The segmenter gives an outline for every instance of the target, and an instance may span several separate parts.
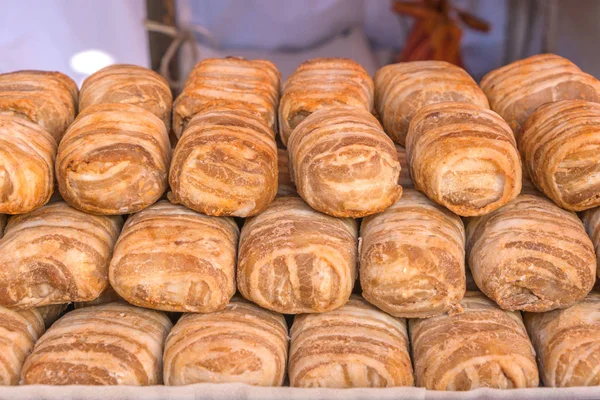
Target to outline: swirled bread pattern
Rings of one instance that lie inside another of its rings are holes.
[[[334,218],[315,211],[298,197],[277,197],[264,212],[246,221],[241,231],[237,271],[238,289],[244,297],[267,309],[283,313],[291,314],[329,311],[344,305],[351,294],[356,276],[357,252],[357,229],[355,220]]]
[[[108,269],[113,247],[117,239],[122,222],[122,217],[91,216],[70,207],[63,202],[57,202],[43,207],[31,213],[13,217],[9,220],[4,236],[0,241],[0,305],[20,309],[27,309],[45,305],[94,300],[105,288],[108,281]]]
[[[595,280],[596,272],[596,260],[592,243],[586,234],[583,224],[575,214],[561,209],[548,200],[532,195],[520,195],[516,199],[499,209],[487,215],[470,220],[467,226],[467,248],[468,262],[478,287],[504,309],[543,312],[558,308],[567,307],[583,299],[592,288]]]
[[[130,217],[126,223],[116,245],[110,266],[109,275],[111,285],[121,297],[131,304],[147,308],[169,311],[184,312],[213,312],[224,308],[235,292],[235,270],[237,241],[239,229],[231,218],[218,218],[197,213],[182,206],[172,204],[167,201],[160,202]]]

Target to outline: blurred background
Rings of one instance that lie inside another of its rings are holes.
[[[285,78],[302,62],[311,58],[325,56],[348,57],[358,61],[371,73],[381,66],[393,62],[423,59],[440,59],[462,65],[478,80],[487,72],[511,61],[541,52],[553,52],[569,58],[585,71],[600,78],[600,52],[596,51],[596,41],[600,36],[600,0],[422,0],[404,1],[382,0],[22,0],[0,0],[0,72],[28,69],[56,70],[66,73],[80,84],[86,76],[107,65],[115,63],[131,63],[151,67],[168,76],[175,92],[195,62],[205,58],[230,55],[269,59],[277,64]]]

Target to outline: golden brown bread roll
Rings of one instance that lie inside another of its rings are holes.
[[[417,386],[432,390],[464,391],[484,387],[503,389],[537,387],[539,382],[534,350],[527,335],[520,313],[501,310],[497,305],[478,292],[467,292],[461,303],[464,312],[450,315],[446,314],[426,319],[409,319],[409,327]]]
[[[60,316],[68,307],[69,304],[53,304],[49,305],[43,306],[35,308],[40,314],[44,322],[45,328],[48,329]]]
[[[262,386],[282,386],[286,373],[288,343],[288,333],[286,321],[282,315],[266,310],[239,298],[234,298],[224,310],[208,314],[189,313],[184,315],[173,328],[166,341],[164,356],[164,385],[185,385],[197,383],[230,383],[237,382]]]
[[[470,75],[461,68],[443,61],[416,61],[387,65],[379,69],[374,76],[375,88],[375,106],[381,119],[386,133],[396,142],[403,146],[410,122],[417,111],[426,105],[444,102],[461,102],[473,104],[485,108],[489,108],[488,101],[485,95]]]
[[[546,387],[596,386],[600,385],[600,372],[598,367],[600,363],[600,293],[590,293],[585,299],[568,308],[542,313],[524,313],[524,320],[537,354],[542,381]]]
[[[173,127],[175,134],[179,138],[187,124],[196,114],[214,106],[222,106],[236,110],[243,109],[250,112],[259,117],[270,127],[274,133],[277,129],[277,111],[281,81],[280,73],[272,62],[265,60],[246,60],[242,58],[229,57],[221,59],[205,59],[196,65],[187,79],[182,92],[174,102],[173,119]]]
[[[593,245],[587,236],[583,224],[575,214],[561,209],[549,201],[538,196],[528,195],[520,195],[516,199],[499,209],[487,215],[470,220],[467,226],[467,250],[468,262],[475,281],[480,289],[504,309],[540,312],[567,307],[584,298],[593,286],[596,273],[596,265]]]
[[[162,355],[165,339],[172,325],[170,321],[163,313],[139,308],[123,303],[111,303],[104,305],[88,307],[71,311],[56,322],[38,341],[33,351],[24,364],[21,376],[21,384],[74,385],[126,385],[135,386],[156,385],[162,383]]]
[[[50,133],[40,126],[16,115],[4,115],[0,113],[0,213],[17,214],[27,213],[47,203],[52,195],[54,188],[54,165],[57,148],[56,142]]]
[[[276,195],[278,174],[277,165],[277,151],[274,133],[259,116],[245,110],[216,107],[199,112],[189,123],[174,150],[169,179],[172,192],[169,196],[170,200],[176,203],[181,203],[192,209],[209,215],[245,217],[255,215],[264,210]]]
[[[77,209],[94,214],[126,214],[138,211],[152,204],[161,197],[167,186],[167,177],[171,152],[168,136],[164,123],[149,111],[133,105],[123,104],[98,104],[87,107],[77,118],[69,128],[59,146],[56,164],[56,172],[60,192],[65,201]]]
[[[481,86],[488,98],[492,109],[503,117],[512,129],[516,137],[520,136],[522,126],[530,115],[542,104],[568,99],[583,99],[600,103],[600,82],[592,76],[582,72],[575,64],[565,58],[552,54],[539,54],[525,59],[519,60],[490,72],[481,80]]]
[[[197,213],[182,206],[172,204],[164,200],[130,217],[126,223],[115,247],[109,270],[110,285],[117,293],[129,303],[145,308],[181,312],[211,312],[225,308],[236,289],[235,278],[236,249],[239,230],[233,219],[212,217]]]
[[[305,314],[296,316],[291,329],[291,340],[289,366],[290,387],[317,387],[340,388],[413,386],[414,382],[411,362],[408,350],[408,339],[405,320],[392,317],[376,309],[358,296],[353,295],[346,305],[335,310],[319,314]]]
[[[600,104],[581,100],[565,100],[540,106],[530,117],[524,125],[519,144],[524,165],[533,183],[560,207],[575,211],[581,211],[600,205]]]
[[[405,148],[398,145],[396,145],[396,151],[397,155],[400,165],[400,172],[398,184],[404,189],[407,188],[413,188],[414,186],[412,179],[410,175],[410,167],[409,167],[407,154]]]
[[[44,305],[93,300],[105,289],[108,281],[108,267],[113,247],[117,239],[122,222],[122,217],[91,216],[70,207],[63,202],[57,202],[43,207],[31,213],[13,217],[9,220],[4,236],[0,241],[0,305],[20,309],[27,309]]]
[[[77,85],[71,78],[59,72],[35,71],[17,71],[0,75],[0,114],[15,114],[41,126],[51,134],[58,143],[66,130],[75,117],[77,109],[78,90]]]
[[[241,232],[237,270],[238,289],[243,296],[265,308],[282,313],[291,314],[329,311],[344,305],[351,294],[356,276],[357,252],[357,229],[355,220],[334,218],[315,211],[298,197],[277,197],[267,209],[257,216],[246,220]]]
[[[278,155],[278,181],[277,196],[297,196],[297,192],[294,184],[291,179],[289,168],[289,161],[288,154],[287,150],[283,149],[277,149]]]
[[[423,192],[431,199],[461,216],[476,216],[488,213],[507,203],[520,193],[522,175],[521,164],[514,137],[508,125],[494,112],[471,104],[450,102],[425,106],[417,112],[412,121],[406,140],[406,146],[412,179],[416,189]]]
[[[44,333],[44,322],[37,308],[25,311],[16,311],[0,306],[0,386],[13,385],[17,385],[20,377],[21,369],[25,360],[33,348],[36,341]]]
[[[431,201],[424,195],[412,189],[407,189],[402,198],[384,212],[363,219],[360,229],[361,242],[360,253],[360,279],[363,297],[372,304],[393,316],[411,318],[432,316],[451,310],[459,303],[465,293],[465,233],[463,224],[460,218],[449,211]]]
[[[279,107],[279,126],[280,134],[283,144],[287,145],[291,133],[305,118],[315,111],[328,107],[345,105],[363,109],[369,112],[373,109],[374,87],[372,79],[364,68],[359,64],[352,60],[344,58],[317,58],[301,63],[285,83]]]
[[[79,98],[79,112],[91,105],[106,103],[121,103],[139,106],[151,112],[163,121],[169,131],[171,123],[172,94],[167,81],[159,74],[149,69],[140,66],[128,64],[117,64],[103,68],[86,78],[82,85]]]
[[[301,122],[289,138],[288,146],[291,175],[299,194],[312,208],[332,216],[357,218],[383,211],[401,197],[402,189],[398,184],[400,166],[393,142],[386,136],[377,120],[367,110],[341,106],[321,109],[313,113]]]

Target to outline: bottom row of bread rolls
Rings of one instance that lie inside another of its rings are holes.
[[[183,385],[205,382],[217,383],[236,382],[265,386],[282,386],[289,376],[289,386],[342,388],[365,387],[419,386],[434,390],[468,390],[480,387],[515,388],[538,387],[540,374],[545,386],[600,385],[600,294],[592,293],[583,301],[569,308],[545,313],[524,313],[524,320],[519,312],[505,311],[479,292],[468,292],[460,303],[463,312],[453,312],[426,319],[402,319],[385,314],[354,294],[344,306],[330,312],[295,316],[288,337],[288,326],[283,315],[262,308],[239,297],[234,297],[226,309],[208,314],[185,313],[174,326],[164,313],[137,307],[121,302],[78,308],[65,314],[44,333],[44,317],[48,326],[62,310],[58,307],[17,311],[0,307],[0,384],[99,385]],[[537,351],[540,373],[536,363]]]

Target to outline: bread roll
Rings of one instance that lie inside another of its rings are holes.
[[[56,142],[52,135],[42,127],[16,115],[0,115],[0,213],[21,214],[29,212],[47,203],[52,195],[54,188],[54,165],[57,148]]]
[[[381,119],[386,133],[398,144],[405,146],[405,139],[411,120],[418,110],[427,105],[444,102],[461,102],[473,104],[485,108],[489,108],[488,101],[485,95],[470,75],[461,68],[443,61],[416,61],[387,65],[381,68],[375,73],[375,106]]]
[[[156,385],[162,383],[162,355],[165,339],[172,325],[170,321],[163,313],[144,309],[121,303],[111,303],[105,305],[83,308],[69,312],[55,323],[38,341],[33,351],[24,364],[21,376],[21,384],[74,385],[124,385],[135,386]]]
[[[265,209],[277,194],[277,149],[273,132],[259,117],[243,109],[236,110],[222,107],[215,107],[198,113],[189,123],[174,152],[170,172],[170,185],[172,193],[169,197],[174,202],[183,204],[192,209],[209,215],[245,217],[255,215]]]
[[[506,123],[494,112],[470,104],[449,102],[426,106],[419,110],[412,120],[406,140],[411,175],[416,189],[423,192],[431,199],[461,216],[475,216],[487,214],[507,203],[520,193],[522,176],[521,164],[514,137]]]
[[[414,382],[412,367],[408,349],[408,340],[405,320],[392,317],[376,309],[358,296],[353,295],[345,306],[323,314],[305,314],[296,316],[291,329],[291,340],[289,366],[290,387],[316,387],[339,388],[413,386]]]
[[[182,92],[174,102],[173,127],[175,134],[179,138],[187,124],[196,114],[214,106],[222,106],[238,110],[243,109],[250,112],[259,117],[275,132],[277,128],[277,111],[281,81],[280,73],[272,62],[265,60],[246,60],[242,58],[228,57],[220,59],[215,58],[203,60],[195,66],[187,79]]]
[[[297,196],[297,192],[294,184],[291,179],[289,167],[289,163],[288,152],[283,149],[277,149],[278,153],[278,185],[277,196]]]
[[[117,64],[103,68],[86,78],[81,88],[79,99],[79,108],[80,112],[90,105],[108,103],[119,103],[139,106],[151,112],[163,121],[169,131],[171,124],[172,94],[167,81],[159,74],[149,69],[140,66],[128,64]]]
[[[18,71],[0,75],[0,114],[11,114],[23,117],[41,126],[51,134],[58,143],[66,130],[75,117],[77,109],[78,90],[77,85],[71,78],[59,72],[35,71]]]
[[[344,58],[316,58],[302,63],[287,80],[284,87],[279,108],[279,116],[280,134],[283,144],[287,145],[291,133],[307,116],[316,111],[327,107],[345,105],[363,109],[369,113],[373,108],[374,86],[372,79],[364,68],[355,61]]]
[[[396,145],[396,151],[399,162],[401,167],[400,172],[398,184],[404,189],[407,188],[413,188],[414,184],[410,175],[410,168],[408,162],[407,154],[405,148],[398,145]]]
[[[165,200],[160,202],[130,217],[126,223],[115,247],[109,271],[110,284],[120,296],[130,303],[142,307],[167,311],[186,312],[212,312],[223,309],[235,292],[235,273],[236,249],[239,230],[233,219],[212,217],[197,213],[182,206],[174,205]]]
[[[33,348],[36,341],[44,333],[44,322],[38,310],[34,309],[23,311],[15,311],[0,306],[0,386],[13,385],[18,384],[22,366],[26,358]]]
[[[464,312],[450,315],[446,314],[426,319],[409,319],[413,357],[417,386],[432,390],[464,391],[484,387],[503,389],[537,387],[539,383],[538,371],[535,360],[535,354],[522,321],[520,313],[501,310],[497,305],[478,292],[467,292],[461,303]]]
[[[537,196],[529,195],[522,195],[496,211],[481,217],[471,219],[467,225],[467,248],[468,262],[478,287],[504,309],[543,312],[558,308],[567,307],[583,299],[593,287],[596,273],[596,265],[593,245],[587,236],[582,223],[575,214],[561,209],[549,201]]]
[[[40,314],[44,322],[45,328],[48,329],[59,317],[68,307],[68,304],[51,304],[53,305],[48,305],[36,308]]]
[[[292,132],[288,144],[291,174],[299,195],[313,208],[326,214],[338,217],[361,217],[383,211],[401,197],[402,189],[398,184],[400,168],[394,143],[386,136],[377,120],[368,111],[350,107],[328,107],[312,113]]]
[[[265,310],[253,304],[235,297],[224,310],[209,314],[185,314],[174,327],[166,341],[164,357],[164,381],[166,385],[185,385],[197,383],[230,383],[237,382],[262,386],[281,386],[285,378],[288,346],[288,332],[286,322],[282,315]]]
[[[58,202],[43,207],[31,213],[11,218],[6,228],[4,237],[0,240],[0,305],[18,309],[27,309],[44,305],[93,300],[105,289],[108,281],[108,266],[114,244],[117,239],[122,222],[121,217],[92,216],[73,209],[63,202]]]
[[[567,100],[541,105],[530,117],[524,126],[519,145],[525,167],[534,184],[559,206],[568,210],[581,211],[600,205],[600,104],[581,100]]]
[[[167,186],[167,178],[171,149],[166,129],[161,120],[150,112],[137,106],[125,104],[97,104],[86,108],[69,128],[59,146],[56,164],[56,170],[60,193],[67,203],[80,210],[95,214],[126,214],[138,211],[152,204],[161,197]]]
[[[592,76],[582,72],[577,66],[565,58],[552,54],[539,54],[525,59],[519,60],[490,72],[481,80],[481,86],[488,98],[492,109],[503,117],[508,123],[518,139],[522,126],[530,115],[542,104],[568,99],[583,99],[600,103],[600,82]]]
[[[409,318],[434,316],[452,309],[462,300],[465,290],[465,232],[461,219],[413,189],[408,189],[400,200],[382,213],[367,217],[361,222],[360,279],[363,298],[392,316]]]
[[[281,197],[275,199],[265,211],[257,216],[246,220],[241,232],[237,270],[238,289],[243,296],[265,308],[282,313],[291,314],[329,311],[344,305],[351,294],[356,276],[357,252],[357,232],[356,221],[349,219],[339,219],[322,214],[312,209],[298,197]]]

